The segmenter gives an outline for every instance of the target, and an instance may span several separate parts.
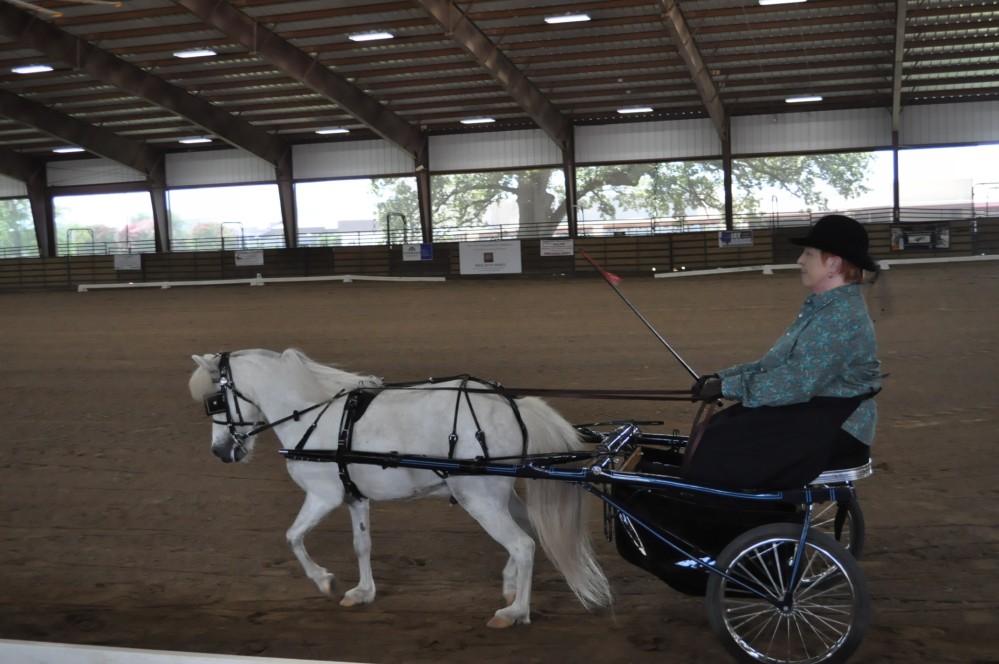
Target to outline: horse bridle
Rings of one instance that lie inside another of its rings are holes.
[[[262,420],[250,422],[244,420],[240,407],[240,400],[247,402],[262,412],[258,404],[238,390],[233,377],[229,352],[222,352],[217,355],[219,359],[218,369],[219,373],[219,391],[205,396],[204,401],[206,413],[215,424],[226,426],[237,448],[246,453],[243,443],[250,438],[290,420],[297,420],[304,414],[319,408],[324,409],[306,432],[302,444],[308,439],[323,413],[337,397],[313,405],[301,411],[296,410],[291,415],[269,423]],[[223,413],[227,416],[224,422],[213,416]],[[236,427],[252,427],[248,432],[240,432]],[[229,407],[231,394],[233,408]],[[235,420],[232,416],[235,411]]]

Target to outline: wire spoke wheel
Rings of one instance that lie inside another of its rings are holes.
[[[860,559],[865,541],[865,526],[863,514],[859,502],[854,497],[847,500],[823,503],[815,506],[812,517],[812,527],[831,536],[852,554],[855,559]]]
[[[870,593],[859,563],[838,543],[826,533],[809,530],[796,574],[794,569],[802,528],[793,524],[770,524],[753,529],[737,537],[720,554],[716,567],[732,578],[712,573],[708,583],[706,598],[709,621],[713,630],[726,649],[740,662],[790,663],[803,664],[844,662],[859,646],[868,629],[870,618]]]

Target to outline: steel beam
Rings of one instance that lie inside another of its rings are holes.
[[[418,0],[419,4],[439,23],[443,26],[450,38],[463,47],[492,78],[501,85],[551,139],[564,151],[571,147],[571,124],[558,109],[470,19],[450,0]]]
[[[29,204],[32,215],[36,241],[40,257],[55,256],[55,232],[51,201],[47,193],[47,172],[45,163],[22,154],[5,148],[0,148],[0,174],[26,183]]]
[[[18,47],[33,49],[54,60],[61,61],[97,79],[101,80],[185,118],[235,147],[246,151],[276,166],[288,148],[284,141],[152,74],[117,57],[87,41],[55,27],[34,15],[20,10],[5,2],[0,2],[0,32],[9,36]]]
[[[174,0],[180,5],[242,45],[246,49],[338,105],[353,117],[369,127],[380,136],[416,159],[425,147],[425,139],[419,131],[388,108],[353,85],[343,77],[318,62],[316,58],[295,46],[258,21],[227,2],[218,0]]]
[[[723,143],[727,141],[729,136],[729,125],[727,112],[720,98],[716,87],[690,32],[689,28],[676,0],[658,0],[663,10],[663,21],[687,68],[704,105]]]
[[[6,148],[0,147],[0,174],[25,183],[29,184],[41,175],[45,175],[45,164],[13,150]],[[6,114],[5,110],[0,106],[0,113]],[[0,89],[0,99],[4,91]]]
[[[83,121],[49,107],[0,89],[0,113],[16,121],[82,148],[92,153],[122,164],[149,176],[163,158],[161,153],[145,144],[122,137],[108,130]]]

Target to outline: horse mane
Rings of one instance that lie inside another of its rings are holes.
[[[340,369],[335,366],[321,363],[312,359],[299,349],[289,348],[283,353],[262,349],[253,349],[234,352],[231,357],[260,356],[299,364],[305,371],[300,378],[306,388],[317,388],[327,397],[333,396],[344,390],[350,390],[359,387],[380,387],[383,383],[380,378],[351,373]],[[218,368],[218,355],[213,355],[193,356],[198,365],[189,380],[189,390],[193,399],[198,401],[208,394],[217,391]]]
[[[379,387],[383,385],[383,381],[379,378],[374,376],[365,376],[341,370],[334,365],[324,364],[310,358],[302,351],[296,348],[289,348],[282,355],[286,358],[294,358],[302,364],[312,375],[329,397],[333,396],[346,389],[350,390],[360,387]]]

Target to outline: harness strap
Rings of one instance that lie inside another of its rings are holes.
[[[295,448],[297,450],[302,450],[317,427],[320,420],[332,404],[332,400],[325,402],[325,405],[305,432]],[[292,417],[296,422],[299,419],[301,414],[311,409],[311,408],[304,411],[295,411]],[[322,404],[317,404],[317,407]]]
[[[363,500],[365,497],[350,477],[347,463],[343,460],[351,448],[354,426],[356,422],[363,414],[367,407],[378,393],[359,388],[348,394],[343,410],[338,438],[337,461],[339,475],[347,496],[355,500]]]
[[[468,375],[463,375],[458,378],[462,381],[460,385],[457,389],[457,393],[452,427],[452,431],[448,438],[449,444],[449,448],[448,459],[454,458],[455,447],[458,441],[457,428],[457,423],[461,402],[462,396],[464,396],[469,409],[470,414],[476,427],[475,437],[481,448],[485,459],[489,457],[485,434],[482,430],[480,425],[469,393],[468,382],[474,380],[481,382]]]

